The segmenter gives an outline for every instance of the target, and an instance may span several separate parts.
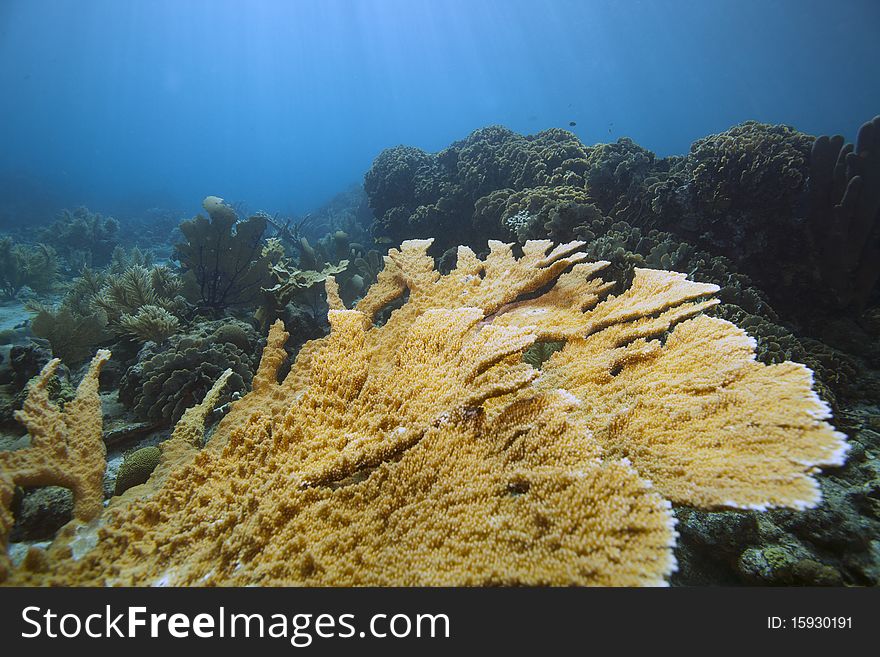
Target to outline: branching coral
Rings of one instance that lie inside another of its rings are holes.
[[[149,341],[162,342],[179,331],[180,325],[179,319],[163,308],[153,305],[144,305],[139,308],[136,314],[132,315],[128,314],[122,316],[119,323],[122,330],[143,342]]]
[[[181,288],[181,282],[178,276],[166,267],[154,267],[150,269],[135,264],[114,276],[108,277],[98,293],[92,297],[92,302],[104,310],[112,327],[119,333],[130,335],[142,341],[152,340],[160,342],[177,332],[180,326],[180,320],[175,313],[180,314],[184,312],[186,304],[177,294]]]
[[[150,270],[136,264],[113,276],[86,267],[70,286],[61,304],[55,307],[32,302],[29,307],[35,315],[31,323],[35,335],[50,340],[54,354],[70,365],[83,361],[93,352],[95,347],[111,337],[107,328],[118,334],[131,336],[142,341],[153,340],[160,342],[177,332],[180,326],[179,316],[185,311],[185,302],[176,294],[180,287],[180,279],[166,267],[154,267]]]
[[[263,289],[264,295],[263,303],[255,315],[265,329],[276,319],[285,317],[289,320],[296,311],[310,309],[313,317],[324,313],[322,297],[323,283],[332,275],[339,284],[341,296],[347,305],[351,305],[376,278],[381,267],[381,255],[375,250],[366,251],[362,245],[351,242],[347,233],[338,230],[321,239],[313,247],[305,237],[296,241],[297,260],[289,259],[280,241],[274,238],[268,240],[262,254],[271,260],[270,272],[275,284]]]
[[[597,275],[608,263],[586,263],[578,241],[552,248],[549,241],[527,242],[517,260],[510,245],[493,241],[484,261],[466,247],[459,248],[456,267],[446,276],[436,271],[427,251],[431,241],[419,239],[391,250],[379,279],[353,311],[344,309],[333,278],[327,280],[331,334],[305,345],[285,380],[278,381],[287,335],[279,322],[273,326],[250,394],[234,404],[209,444],[160,474],[154,493],[113,506],[100,532],[101,542],[78,562],[60,561],[43,580],[56,583],[377,585],[382,584],[559,584],[638,585],[661,583],[672,571],[673,521],[668,500],[710,507],[805,507],[816,503],[820,494],[812,476],[819,466],[841,463],[846,441],[824,421],[828,411],[812,391],[810,371],[794,362],[768,366],[755,362],[752,341],[732,323],[698,314],[713,305],[717,286],[689,281],[682,274],[638,269],[630,287],[616,296]],[[523,362],[523,352],[539,341],[564,341],[566,345],[544,363],[540,372]],[[380,326],[372,322],[385,306],[408,291],[409,299]]]
[[[51,402],[48,387],[60,362],[57,358],[50,361],[31,385],[23,410],[15,412],[17,419],[25,425],[30,435],[31,446],[21,450],[0,452],[0,580],[9,566],[5,548],[7,537],[13,522],[9,507],[15,486],[35,487],[42,486],[62,486],[70,489],[74,497],[74,517],[81,521],[91,520],[101,512],[103,496],[102,480],[105,467],[105,448],[102,439],[101,403],[98,394],[98,378],[102,365],[110,356],[109,351],[101,350],[92,361],[90,368],[77,389],[76,396],[61,410]]]

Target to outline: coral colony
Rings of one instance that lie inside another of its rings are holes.
[[[478,130],[435,155],[405,145],[383,151],[366,174],[364,188],[345,194],[314,215],[292,220],[258,211],[246,217],[218,196],[204,199],[205,215],[181,222],[172,246],[152,233],[85,210],[66,211],[35,240],[0,238],[0,284],[7,304],[29,312],[30,320],[3,332],[0,478],[0,582],[13,585],[657,585],[667,583],[876,584],[880,566],[866,536],[878,534],[876,397],[880,339],[880,165],[879,116],[863,126],[853,147],[838,137],[813,138],[787,126],[748,122],[695,142],[687,156],[659,158],[628,139],[588,147],[560,128],[524,136],[498,126]]]

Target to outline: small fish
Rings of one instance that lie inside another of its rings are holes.
[[[576,122],[574,121],[570,121],[569,124],[570,127],[574,127],[576,126]]]
[[[379,244],[392,244],[395,242],[391,239],[383,236],[384,237],[380,237],[374,238],[374,243]]]

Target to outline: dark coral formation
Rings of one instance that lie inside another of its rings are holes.
[[[374,234],[397,241],[415,237],[436,237],[435,247],[441,251],[459,242],[462,235],[467,234],[469,244],[482,244],[485,238],[470,231],[470,219],[477,201],[491,192],[506,188],[515,191],[537,186],[583,186],[585,173],[589,167],[586,149],[572,133],[558,129],[547,130],[532,136],[523,136],[500,126],[492,126],[477,131],[437,154],[429,154],[411,147],[401,146],[383,151],[365,177],[365,188],[375,215]]]
[[[842,149],[842,140],[816,140],[790,127],[749,121],[695,142],[687,156],[659,158],[625,137],[612,144],[583,145],[570,133],[555,129],[526,137],[497,126],[479,130],[435,155],[405,146],[384,150],[365,177],[365,188],[376,216],[375,232],[395,240],[440,235],[445,237],[434,244],[438,254],[462,239],[477,248],[487,239],[569,238],[602,216],[626,223],[630,229],[658,229],[713,256],[725,256],[739,273],[748,275],[773,304],[796,314],[806,297],[818,300],[838,297],[850,281],[854,296],[865,302],[880,275],[880,251],[871,251],[877,244],[880,168],[876,163],[880,121],[870,122],[862,129],[856,149]],[[807,225],[819,237],[809,238]]]
[[[866,304],[880,276],[880,115],[861,126],[855,147],[851,144],[844,145],[843,136],[819,137],[813,146],[810,159],[811,173],[809,228],[815,250],[820,255],[817,259],[818,270],[831,291],[837,304],[844,307],[853,303],[862,308]]]
[[[201,309],[216,314],[228,308],[250,304],[259,299],[262,289],[269,281],[269,260],[262,255],[263,237],[267,224],[265,216],[256,215],[239,222],[235,211],[216,197],[208,197],[203,204],[211,219],[200,215],[181,224],[180,229],[187,241],[176,246],[176,253],[184,273],[184,295]]]

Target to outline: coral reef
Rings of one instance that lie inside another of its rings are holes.
[[[631,216],[630,199],[638,197],[646,182],[655,172],[656,161],[653,153],[637,145],[630,139],[625,137],[612,144],[598,144],[588,149],[587,163],[588,167],[585,173],[586,187],[604,213],[616,216],[624,214]]]
[[[52,246],[66,259],[70,271],[76,274],[83,265],[98,267],[108,264],[118,243],[119,222],[111,217],[104,217],[100,214],[90,212],[86,207],[79,207],[72,211],[65,209],[60,217],[50,225],[40,231],[41,240]]]
[[[189,306],[179,294],[182,284],[178,275],[166,266],[148,266],[151,260],[136,249],[129,255],[116,251],[112,264],[105,270],[83,269],[70,285],[62,304],[75,317],[86,317],[94,313],[96,308],[102,312],[109,329],[117,335],[131,337],[142,342],[151,340],[160,342],[179,330],[183,317],[189,313]]]
[[[522,190],[531,187],[550,186],[584,187],[584,174],[589,167],[587,150],[572,133],[558,129],[546,130],[535,135],[523,136],[501,126],[490,126],[476,131],[437,154],[429,154],[414,148],[402,146],[382,151],[366,174],[364,186],[376,219],[373,228],[374,234],[397,241],[414,237],[441,236],[435,246],[442,252],[470,233],[470,222],[477,200],[498,189]],[[487,233],[482,228],[467,241],[475,246],[487,237],[499,237],[499,233]]]
[[[179,330],[182,323],[181,319],[188,311],[187,305],[177,293],[181,286],[179,277],[166,267],[153,266],[150,270],[140,265],[133,265],[115,273],[84,268],[79,276],[70,283],[67,293],[59,305],[53,306],[37,302],[28,303],[28,308],[35,314],[30,325],[35,336],[49,340],[53,353],[69,365],[79,364],[91,355],[97,345],[105,344],[112,339],[113,334],[130,337],[143,341],[162,342]]]
[[[787,211],[793,206],[808,177],[810,150],[815,139],[788,126],[764,124],[754,121],[747,121],[724,132],[698,140],[691,146],[690,152],[683,162],[690,194],[698,208],[706,215],[724,214],[731,210],[749,210],[761,213]]]
[[[106,331],[107,319],[105,313],[100,309],[85,315],[80,315],[64,304],[54,307],[41,304],[33,304],[29,307],[36,313],[31,322],[32,332],[38,337],[48,340],[51,345],[53,354],[70,366],[82,363],[94,352],[96,346],[102,343],[107,337]]]
[[[154,264],[154,256],[153,252],[149,250],[145,251],[136,246],[127,251],[121,246],[117,246],[114,250],[111,256],[111,262],[107,268],[110,273],[116,275],[124,274],[128,270],[133,267],[140,267],[148,269],[152,268]]]
[[[587,261],[578,241],[551,249],[551,241],[527,241],[518,260],[509,245],[491,241],[484,261],[466,246],[458,249],[456,267],[442,276],[427,253],[431,241],[418,239],[390,251],[378,280],[352,310],[345,309],[333,278],[327,280],[331,334],[304,346],[286,377],[279,381],[287,336],[280,323],[273,325],[250,394],[235,402],[208,444],[199,451],[205,410],[196,408],[177,428],[144,492],[112,503],[97,530],[98,544],[77,560],[64,559],[66,534],[44,555],[51,568],[17,570],[10,581],[67,584],[559,584],[638,585],[662,583],[675,569],[673,520],[668,500],[711,508],[813,507],[820,498],[816,468],[841,463],[848,445],[826,422],[828,410],[811,389],[811,372],[791,362],[768,366],[754,361],[753,341],[731,323],[699,314],[717,303],[715,285],[689,281],[681,274],[636,268],[631,284],[618,295],[597,275],[608,263]],[[565,341],[538,371],[523,362],[523,353],[537,342]],[[409,297],[379,326],[372,320],[408,291]]]
[[[555,130],[524,137],[497,126],[477,131],[435,155],[402,146],[382,151],[365,177],[365,188],[376,217],[374,232],[396,241],[438,234],[445,236],[434,244],[439,255],[458,239],[477,249],[488,239],[580,239],[574,228],[605,217],[643,231],[659,230],[706,253],[727,258],[737,273],[748,275],[774,305],[803,321],[811,321],[802,299],[823,305],[836,298],[838,307],[854,300],[863,309],[880,276],[880,252],[874,254],[880,202],[873,190],[880,189],[875,143],[880,121],[865,123],[855,148],[843,148],[843,138],[817,140],[788,126],[747,121],[721,133],[695,141],[686,157],[657,158],[625,137],[614,143],[584,146],[572,134]]]
[[[511,237],[521,242],[531,239],[547,238],[561,240],[571,237],[574,227],[586,225],[603,215],[594,203],[594,199],[585,189],[564,187],[538,187],[518,191],[503,189],[492,192],[476,201],[473,219],[474,223],[484,228],[497,222],[504,230],[498,232],[506,237]]]
[[[180,329],[179,319],[163,308],[153,305],[145,305],[140,307],[135,315],[125,314],[120,319],[120,327],[128,334],[143,342],[152,341],[161,343]]]

